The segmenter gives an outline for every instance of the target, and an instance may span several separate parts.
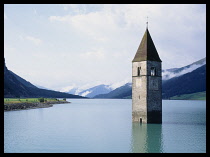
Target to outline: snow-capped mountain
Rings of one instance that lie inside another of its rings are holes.
[[[103,85],[99,85],[88,89],[82,91],[78,93],[78,95],[87,97],[92,98],[96,95],[101,94],[106,94],[113,90],[109,85],[107,85],[101,84]]]
[[[124,86],[119,87],[112,91],[106,94],[100,94],[95,96],[94,98],[125,98],[131,96],[132,87],[132,83],[127,83],[123,85]]]
[[[78,88],[74,85],[74,86],[65,87],[65,91],[63,88],[62,92],[66,92],[70,94],[73,94],[87,97],[92,98],[120,98],[124,97],[128,98],[131,97],[132,84],[130,81],[126,80],[123,81],[114,83],[115,84],[105,85],[103,84],[86,89]],[[204,58],[200,60],[189,65],[179,68],[174,68],[163,70],[162,71],[162,83],[164,84],[163,88],[164,87],[169,83],[171,79],[179,77],[192,72],[206,64],[206,58]],[[166,84],[164,83],[169,82]],[[183,77],[185,78],[187,76]],[[184,79],[180,79],[183,80],[185,80]],[[173,87],[172,85],[171,88]]]
[[[81,86],[81,88],[74,86],[69,86],[62,89],[61,92],[65,92],[71,94],[83,96],[87,97],[92,98],[96,95],[102,94],[106,94],[115,89],[116,88],[114,88],[110,85],[106,85],[103,84],[99,85],[86,89],[84,87],[82,88]]]
[[[128,82],[128,79],[126,79],[124,80],[110,84],[106,85],[102,84],[96,86],[90,87],[90,85],[84,85],[80,87],[77,87],[74,83],[74,85],[67,86],[62,88],[60,91],[63,92],[71,94],[83,96],[87,97],[92,98],[96,95],[102,94],[106,94],[114,90],[119,87],[120,87],[124,85]],[[87,88],[88,87],[90,88]]]
[[[69,90],[68,93],[70,94],[74,94],[78,95],[78,91],[77,93],[78,89],[79,88],[73,88]]]

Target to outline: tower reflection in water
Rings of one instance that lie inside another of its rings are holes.
[[[132,128],[131,145],[131,150],[130,148],[131,153],[159,153],[163,152],[162,135],[162,125],[160,124],[141,124],[138,122],[133,122],[132,124]]]

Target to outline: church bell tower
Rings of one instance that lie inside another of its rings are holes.
[[[152,39],[148,30],[148,28],[146,28],[146,30],[132,62],[132,121],[134,122],[147,123],[162,123],[162,75],[161,60],[156,49]]]

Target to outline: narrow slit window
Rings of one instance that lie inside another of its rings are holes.
[[[142,118],[140,118],[140,124],[142,124]]]
[[[153,67],[151,69],[151,76],[156,76],[156,69],[157,68]]]
[[[138,67],[137,72],[137,76],[140,76],[140,73],[141,67]]]

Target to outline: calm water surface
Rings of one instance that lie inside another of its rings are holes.
[[[180,152],[199,153],[206,153],[206,101],[169,100],[163,100],[163,124],[146,124],[132,123],[132,101],[128,99],[66,99],[72,103],[66,104],[59,104],[52,106],[54,107],[17,111],[4,112],[4,153],[46,153],[69,153],[73,152],[80,153],[86,152],[111,153],[134,153],[138,152],[145,153],[161,152],[176,153]]]

